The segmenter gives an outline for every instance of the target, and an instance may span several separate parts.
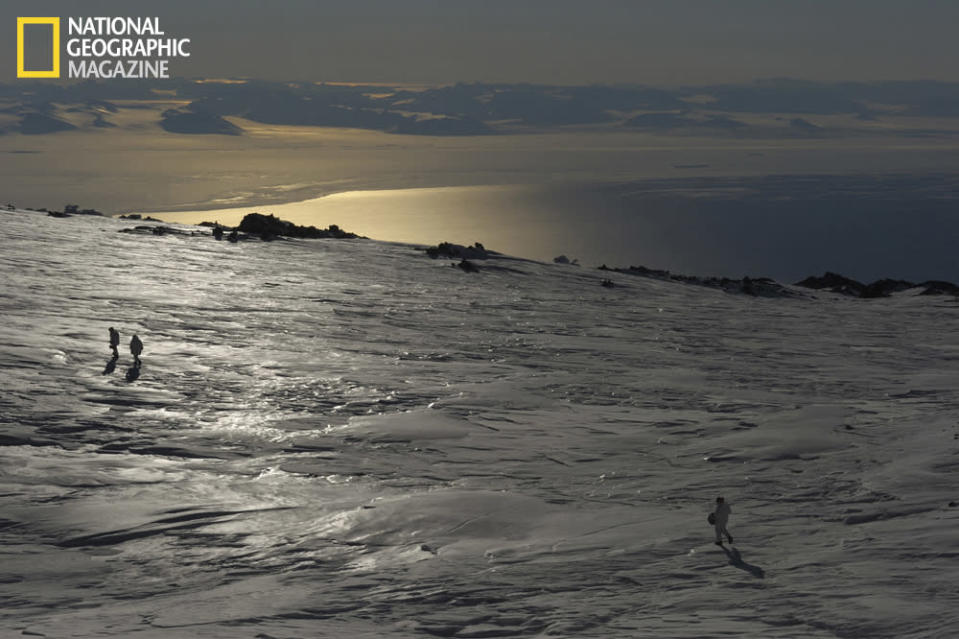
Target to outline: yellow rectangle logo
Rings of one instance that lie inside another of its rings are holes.
[[[17,78],[60,78],[60,17],[17,17]],[[24,68],[24,27],[28,24],[48,24],[52,26],[53,43],[52,70],[28,71]]]

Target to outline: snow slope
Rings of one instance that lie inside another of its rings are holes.
[[[955,479],[959,464],[959,337],[956,299],[903,296],[866,302],[823,295],[801,299],[759,299],[674,283],[516,259],[492,259],[471,275],[402,244],[330,240],[230,243],[204,238],[117,233],[136,223],[104,218],[55,219],[19,210],[0,213],[6,234],[0,254],[0,567],[0,636],[61,637],[952,637],[959,618],[959,511]],[[735,550],[715,547],[705,518],[717,493],[731,501]],[[133,332],[146,344],[139,378],[127,381]],[[108,326],[121,331],[121,359],[109,372]]]

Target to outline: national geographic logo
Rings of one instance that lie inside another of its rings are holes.
[[[161,28],[158,17],[68,17],[67,22],[66,59],[67,77],[73,79],[123,79],[169,78],[169,59],[189,57],[190,38],[169,38]],[[17,17],[17,78],[61,78],[61,58],[60,17]]]
[[[60,17],[17,17],[17,78],[60,78]],[[27,65],[25,46],[26,32],[31,30],[31,39],[44,40],[46,35],[42,32],[49,26],[52,33],[52,41],[48,49],[42,45],[31,47],[31,65]],[[52,50],[52,61],[47,69],[37,69],[36,66],[44,66],[45,60],[35,60],[45,57],[45,53]],[[30,70],[26,66],[31,66]]]

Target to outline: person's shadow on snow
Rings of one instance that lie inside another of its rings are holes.
[[[109,359],[102,373],[103,375],[107,375],[113,373],[115,369],[117,361],[116,357]]]
[[[140,377],[141,363],[137,362],[127,370],[126,375],[126,382],[134,382]]]
[[[749,564],[744,561],[739,551],[735,547],[728,548],[721,546],[729,559],[730,565],[734,566],[751,574],[757,578],[763,579],[765,575],[764,571],[761,567]]]

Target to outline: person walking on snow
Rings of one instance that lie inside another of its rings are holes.
[[[119,332],[113,327],[109,327],[109,339],[110,347],[112,350],[113,355],[113,359],[118,359],[119,356],[118,349],[120,338]]]
[[[140,363],[139,355],[143,352],[143,343],[137,335],[134,335],[130,342],[130,350],[134,357],[134,362],[137,367]]]
[[[733,542],[733,538],[726,528],[731,510],[730,506],[725,501],[722,496],[716,498],[716,509],[712,514],[712,518],[715,530],[716,539],[715,543],[722,546],[722,534],[726,536],[731,545]]]

